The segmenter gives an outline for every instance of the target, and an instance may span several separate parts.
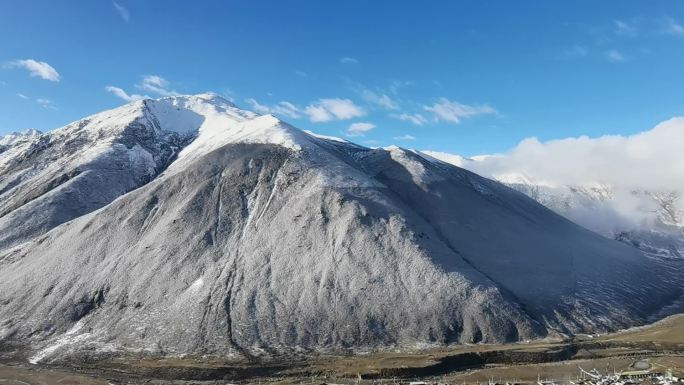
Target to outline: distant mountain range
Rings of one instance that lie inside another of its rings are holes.
[[[517,341],[578,332],[594,333],[637,325],[681,308],[684,261],[673,252],[652,252],[601,236],[574,223],[515,190],[425,154],[396,147],[370,149],[343,140],[301,131],[274,117],[245,111],[212,93],[138,101],[81,120],[47,133],[14,134],[0,141],[0,342],[33,362],[130,351],[154,354],[218,354],[237,357],[396,347],[413,348],[438,344]],[[601,193],[591,191],[587,199],[600,202]]]

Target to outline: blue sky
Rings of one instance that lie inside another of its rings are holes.
[[[684,1],[675,1],[353,1],[196,1],[108,0],[59,1],[3,0],[0,4],[0,124],[0,134],[25,128],[52,129],[90,114],[125,103],[123,98],[212,91],[233,99],[241,107],[273,112],[297,127],[349,139],[370,146],[397,145],[471,155],[506,151],[528,136],[546,140],[582,135],[631,134],[649,129],[661,121],[684,114]]]

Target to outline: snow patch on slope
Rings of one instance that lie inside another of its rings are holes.
[[[44,348],[28,359],[29,363],[33,364],[37,364],[54,353],[61,348],[80,343],[89,337],[90,333],[77,334],[84,327],[84,321],[80,320],[62,336],[53,343]]]
[[[219,113],[207,113],[204,121],[200,127],[197,138],[189,145],[180,152],[177,159],[168,170],[174,172],[189,164],[196,159],[208,153],[231,143],[244,143],[275,144],[295,150],[301,150],[302,140],[296,137],[304,134],[295,132],[272,115],[257,116],[250,119],[240,118]]]
[[[349,144],[352,143],[342,138],[337,137],[333,136],[324,135],[315,133],[315,132],[308,130],[303,130],[303,132],[307,133],[307,134],[319,139],[327,140],[342,143]]]
[[[443,180],[443,178],[427,169],[426,167],[413,156],[407,156],[408,149],[406,150],[396,146],[389,146],[384,148],[384,150],[388,151],[392,159],[401,164],[402,164],[411,175],[415,184],[423,185],[441,180]]]

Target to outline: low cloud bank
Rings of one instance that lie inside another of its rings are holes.
[[[523,192],[569,218],[593,230],[608,235],[623,229],[654,229],[663,225],[679,227],[684,226],[684,203],[681,195],[684,190],[684,117],[677,117],[661,123],[650,130],[630,136],[614,135],[591,138],[586,136],[541,142],[536,138],[528,138],[506,153],[465,158],[457,155],[430,151],[422,151],[435,158],[465,168],[481,175],[507,183],[522,183],[532,187]]]
[[[684,190],[684,117],[677,117],[659,124],[651,130],[630,136],[614,135],[591,138],[586,136],[541,142],[536,138],[529,138],[522,141],[513,149],[503,154],[479,156],[471,159],[463,159],[462,166],[482,175],[504,180],[516,176],[550,186],[600,184],[619,186],[628,188],[671,189]]]

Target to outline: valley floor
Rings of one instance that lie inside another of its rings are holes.
[[[0,366],[0,385],[32,384],[195,384],[262,383],[284,384],[291,383],[358,383],[361,376],[360,383],[407,383],[418,379],[434,382],[457,384],[485,383],[492,379],[497,382],[536,383],[538,377],[566,381],[577,377],[580,366],[587,370],[595,368],[602,372],[627,370],[635,361],[645,360],[655,367],[672,369],[675,376],[684,377],[684,315],[674,315],[654,324],[617,333],[600,336],[579,336],[567,341],[537,342],[523,344],[458,346],[411,353],[393,352],[344,356],[325,356],[264,364],[237,364],[218,359],[131,357],[119,357],[93,363],[75,363],[70,366],[54,367],[6,363]]]

